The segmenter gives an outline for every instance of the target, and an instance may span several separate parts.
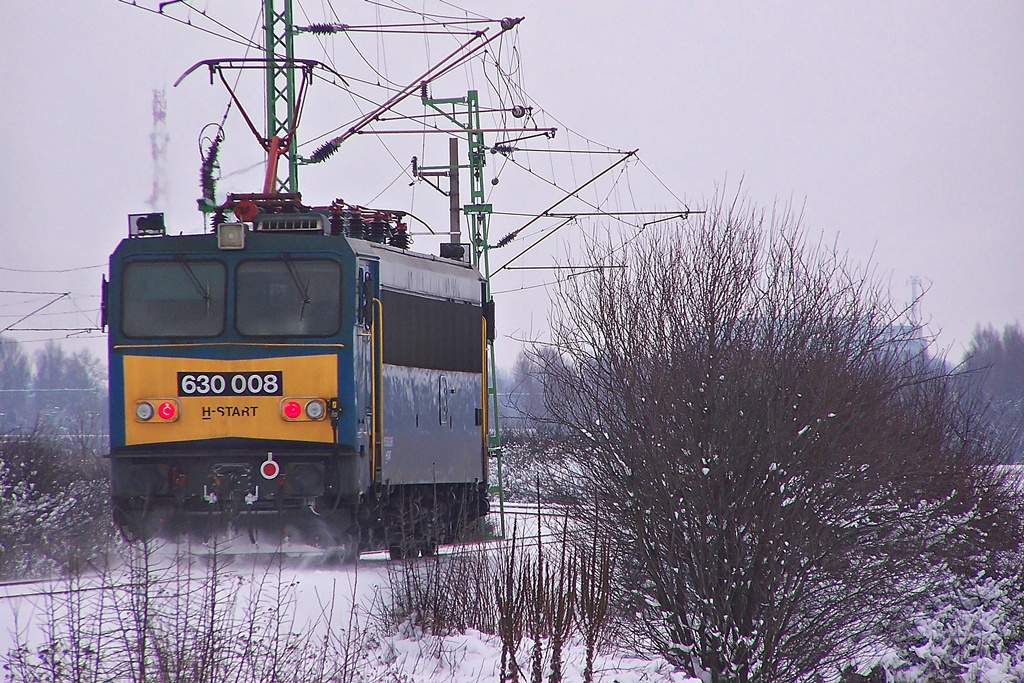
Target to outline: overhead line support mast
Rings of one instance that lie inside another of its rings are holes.
[[[457,175],[462,168],[468,168],[470,181],[470,203],[463,206],[461,211],[468,217],[472,264],[483,272],[485,281],[484,290],[485,306],[493,309],[490,282],[489,251],[489,220],[493,205],[486,203],[484,176],[487,149],[480,120],[479,92],[471,89],[464,98],[429,98],[428,85],[425,81],[421,87],[421,100],[423,105],[434,110],[465,131],[468,145],[468,166],[457,165],[454,155],[448,167],[419,167],[427,175],[446,170],[450,173],[452,194],[457,193],[458,182]],[[497,481],[491,492],[498,495],[502,535],[505,535],[502,460],[499,419],[499,411],[493,329],[488,329],[487,342],[487,395],[490,408],[487,412],[489,423],[487,448],[489,456],[496,460]],[[488,321],[493,325],[493,314]]]
[[[287,159],[286,171],[277,167],[273,180],[277,186],[268,189],[272,192],[298,193],[298,170],[299,160],[294,132],[296,125],[296,91],[294,63],[294,31],[292,19],[292,0],[276,0],[282,8],[280,12],[275,9],[275,0],[264,0],[266,71],[266,134],[268,145],[268,163],[276,164],[275,152]],[[286,145],[286,149],[278,150],[274,141],[279,145]],[[272,179],[268,173],[268,182]]]

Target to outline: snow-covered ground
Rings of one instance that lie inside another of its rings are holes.
[[[48,651],[65,650],[65,669],[72,665],[69,650],[88,655],[107,647],[99,659],[126,659],[126,643],[137,643],[129,634],[139,614],[139,582],[149,581],[150,619],[174,639],[179,650],[200,649],[206,614],[212,614],[209,586],[214,576],[220,603],[231,607],[218,618],[223,647],[261,648],[264,657],[275,651],[303,650],[305,655],[280,666],[296,672],[330,671],[323,680],[360,682],[433,682],[456,683],[500,680],[502,648],[500,638],[474,630],[443,636],[424,635],[409,624],[389,624],[381,616],[388,608],[391,582],[409,565],[389,562],[386,553],[366,553],[352,566],[325,568],[309,557],[294,553],[286,557],[218,552],[216,561],[200,552],[182,553],[178,548],[166,547],[151,555],[149,571],[140,573],[136,557],[135,572],[128,565],[103,573],[87,573],[78,579],[0,585],[0,659],[13,669],[50,666]],[[696,683],[662,660],[639,659],[605,648],[594,661],[594,680],[625,683]],[[563,652],[563,681],[574,683],[584,681],[585,651],[579,643],[570,643]],[[533,642],[526,638],[516,656],[527,681],[531,670]],[[481,552],[480,548],[460,548],[453,552]],[[260,680],[254,672],[247,680]]]
[[[146,572],[137,556],[106,572],[86,571],[77,579],[0,583],[0,666],[8,666],[3,678],[15,683],[30,678],[17,673],[51,667],[57,658],[66,669],[74,664],[72,654],[94,656],[93,669],[104,669],[96,680],[138,680],[113,664],[131,660],[130,651],[138,646],[138,623],[148,620],[151,640],[185,658],[205,646],[204,634],[216,633],[216,650],[236,652],[239,663],[233,671],[223,664],[219,680],[272,680],[257,669],[268,658],[276,658],[273,667],[291,674],[274,679],[349,683],[462,683],[499,680],[502,670],[502,643],[499,637],[473,629],[437,636],[424,633],[393,612],[392,589],[402,591],[411,573],[473,554],[496,553],[499,543],[443,548],[439,558],[392,563],[384,552],[364,553],[353,566],[324,567],[317,552],[292,548],[285,554],[254,552],[247,542],[216,549],[166,546],[150,554]],[[881,659],[893,683],[943,679],[982,683],[1024,683],[1024,600],[1020,578],[991,579],[981,576],[975,585],[954,581],[936,588],[934,599],[922,605],[908,633],[893,635],[893,646]],[[659,658],[642,659],[608,646],[598,652],[593,668],[595,681],[627,683],[698,683]],[[536,538],[556,544],[561,537],[554,514],[538,529],[536,517],[510,504],[507,530],[531,548]],[[582,683],[586,663],[585,648],[571,641],[562,653],[563,682]],[[534,642],[524,637],[516,656],[524,680],[532,680]],[[544,680],[548,680],[550,643],[542,643]],[[860,667],[865,675],[879,661],[875,660]],[[150,598],[144,606],[139,601],[140,594]]]

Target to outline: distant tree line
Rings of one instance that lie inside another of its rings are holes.
[[[57,434],[74,439],[90,439],[99,442],[108,431],[106,371],[99,360],[86,350],[68,354],[58,342],[49,341],[31,357],[15,339],[0,336],[0,434],[15,431],[31,431],[41,425]]]
[[[963,361],[963,370],[971,375],[974,385],[989,407],[995,419],[994,423],[1002,438],[1010,444],[1012,461],[1024,465],[1024,334],[1019,323],[1005,326],[1001,334],[990,325],[986,328],[976,327],[971,345]]]

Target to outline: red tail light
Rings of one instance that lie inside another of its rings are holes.
[[[298,401],[292,400],[287,400],[282,407],[282,411],[285,417],[292,420],[299,418],[302,412],[302,406]]]
[[[165,401],[160,404],[157,410],[157,413],[162,420],[173,420],[177,414],[177,408],[175,404],[169,401]]]

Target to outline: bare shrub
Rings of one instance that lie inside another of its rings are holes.
[[[501,643],[500,680],[558,683],[563,680],[564,651],[570,643],[581,642],[586,646],[585,681],[593,680],[595,654],[606,638],[611,589],[612,555],[610,545],[589,526],[571,529],[565,524],[557,542],[546,543],[542,532],[524,537],[516,525],[510,538],[489,548],[469,548],[427,559],[390,564],[388,593],[375,608],[380,633],[393,633],[410,630],[441,645],[440,637],[471,629],[496,636]],[[536,528],[541,529],[540,510]]]
[[[789,681],[813,674],[835,676],[848,659],[879,642],[877,637],[948,563],[970,572],[997,546],[1012,547],[1021,539],[1016,507],[992,466],[1001,455],[983,414],[967,400],[955,377],[923,355],[920,330],[906,324],[880,281],[825,244],[811,244],[789,211],[772,214],[718,197],[700,218],[679,226],[680,239],[649,235],[621,248],[594,244],[588,262],[610,266],[563,281],[552,318],[552,344],[536,358],[542,369],[546,410],[560,467],[550,473],[583,520],[597,499],[601,537],[619,551],[619,596],[637,596],[631,604],[620,604],[644,642],[692,673],[717,681]]]
[[[498,620],[496,626],[496,634],[500,639],[502,648],[499,667],[499,681],[518,680],[519,672],[517,657],[518,649],[524,634],[523,614],[525,613],[522,594],[517,590],[517,579],[515,555],[516,543],[516,530],[513,530],[512,542],[508,551],[500,558],[494,587]]]
[[[485,553],[469,550],[417,560],[390,563],[388,570],[388,593],[386,604],[377,605],[376,611],[380,629],[387,633],[395,633],[406,623],[423,633],[438,636],[448,635],[472,628],[487,633],[494,633],[497,611],[493,586],[494,572],[490,558]]]
[[[596,518],[599,513],[595,506],[593,513],[595,521],[590,534],[584,535],[577,546],[578,582],[577,610],[579,627],[585,648],[585,665],[583,675],[584,683],[592,683],[594,670],[593,666],[598,644],[604,634],[609,613],[612,587],[611,579],[614,569],[613,556],[609,539],[599,534]]]
[[[321,606],[321,614],[308,622],[297,622],[294,585],[281,580],[281,564],[265,566],[246,575],[227,571],[227,558],[215,547],[205,557],[182,551],[169,559],[147,543],[128,547],[124,566],[107,568],[99,574],[78,574],[68,577],[46,597],[42,641],[33,642],[19,633],[19,645],[3,659],[10,683],[45,681],[116,681],[167,683],[174,681],[235,681],[247,683],[288,681],[346,683],[359,679],[355,664],[368,636],[367,628],[356,618],[354,600],[346,631],[333,629],[334,596]]]

